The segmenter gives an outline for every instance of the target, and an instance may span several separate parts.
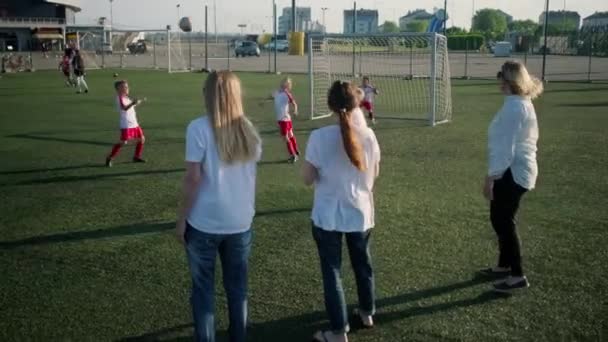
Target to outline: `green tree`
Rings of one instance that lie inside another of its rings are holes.
[[[395,22],[391,21],[385,21],[383,25],[383,32],[386,33],[394,33],[399,32],[399,28],[397,24]]]
[[[415,20],[411,22],[409,22],[406,26],[406,32],[426,32],[427,28],[428,28],[429,22],[427,21],[419,20]]]
[[[540,25],[531,20],[516,20],[511,23],[508,26],[509,31],[513,31],[526,36],[534,36],[537,32]]]
[[[446,29],[446,34],[449,35],[462,35],[467,34],[467,33],[466,29],[454,26]]]
[[[506,33],[507,29],[507,19],[505,15],[500,11],[496,9],[487,9],[478,10],[473,19],[472,31],[480,32],[488,39],[494,39],[502,37]]]

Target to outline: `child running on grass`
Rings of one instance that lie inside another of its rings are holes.
[[[363,76],[363,83],[360,87],[364,94],[364,98],[360,105],[360,106],[368,111],[368,117],[374,125],[376,122],[374,114],[374,97],[379,94],[378,89],[371,85],[370,80],[368,76]]]
[[[293,107],[293,114],[297,116],[298,110],[298,106],[291,92],[292,88],[292,82],[290,78],[286,78],[281,81],[279,89],[273,94],[276,116],[281,135],[285,140],[288,152],[290,156],[288,160],[289,163],[295,163],[298,159],[299,151],[296,139],[293,130],[293,126],[290,111],[290,107]]]
[[[113,159],[118,155],[120,149],[130,141],[137,141],[133,162],[138,163],[145,163],[146,161],[141,158],[143,150],[145,139],[144,133],[138,123],[135,107],[143,102],[141,100],[129,98],[129,86],[126,80],[122,80],[115,82],[115,88],[117,93],[116,102],[120,117],[120,131],[121,129],[120,141],[113,146],[110,155],[107,156],[106,161],[106,166],[111,168]]]

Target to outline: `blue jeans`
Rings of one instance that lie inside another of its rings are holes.
[[[350,258],[356,281],[359,305],[359,309],[362,314],[371,315],[375,313],[374,277],[369,246],[371,231],[352,233],[344,233],[332,231],[326,231],[313,225],[312,232],[318,248],[323,279],[325,307],[329,318],[332,332],[339,334],[348,332],[349,328],[347,314],[347,310],[341,276],[342,237],[345,236]]]
[[[243,233],[226,235],[205,233],[197,230],[188,224],[186,232],[186,247],[189,266],[192,278],[192,289],[191,300],[195,329],[195,341],[215,342],[215,320],[214,316],[215,306],[215,272],[216,256],[219,252],[222,267],[223,283],[228,302],[229,320],[229,334],[231,342],[240,342],[246,340],[247,310],[248,262],[252,241],[252,230]]]

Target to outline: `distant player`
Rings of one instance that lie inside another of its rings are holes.
[[[71,63],[71,58],[72,50],[70,49],[66,49],[61,61],[59,65],[59,68],[63,74],[65,78],[65,82],[68,87],[74,86],[74,84],[71,71],[72,66]]]
[[[83,86],[84,88],[84,92],[87,93],[89,92],[87,83],[85,79],[85,66],[84,61],[81,55],[79,50],[76,50],[72,63],[74,74],[76,78],[77,87],[78,87],[77,93],[80,94],[82,91]]]
[[[295,136],[293,130],[293,126],[290,111],[291,107],[293,107],[293,114],[297,116],[298,110],[298,106],[291,92],[292,88],[292,82],[290,78],[286,78],[281,81],[279,89],[273,94],[276,116],[281,135],[285,140],[288,152],[290,156],[288,162],[293,163],[297,161],[300,154]]]
[[[144,133],[138,123],[135,108],[138,105],[142,103],[142,101],[137,99],[131,99],[129,96],[129,84],[124,80],[115,82],[115,87],[117,94],[116,103],[120,116],[120,131],[121,129],[120,141],[114,145],[109,156],[106,159],[106,167],[112,167],[112,161],[118,154],[121,148],[130,141],[136,141],[137,143],[133,159],[133,162],[140,163],[145,163],[146,161],[141,158],[143,150],[145,139]]]
[[[369,119],[370,119],[373,125],[376,122],[374,114],[374,97],[379,94],[378,89],[371,85],[369,77],[365,76],[363,79],[363,83],[360,87],[364,94],[363,100],[360,106],[367,110]]]

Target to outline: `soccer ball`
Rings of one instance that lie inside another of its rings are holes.
[[[118,73],[114,73],[113,76],[115,78],[116,78],[120,75]]]
[[[188,17],[184,17],[180,19],[179,24],[180,29],[184,32],[191,32],[192,30],[192,23],[190,18]]]

